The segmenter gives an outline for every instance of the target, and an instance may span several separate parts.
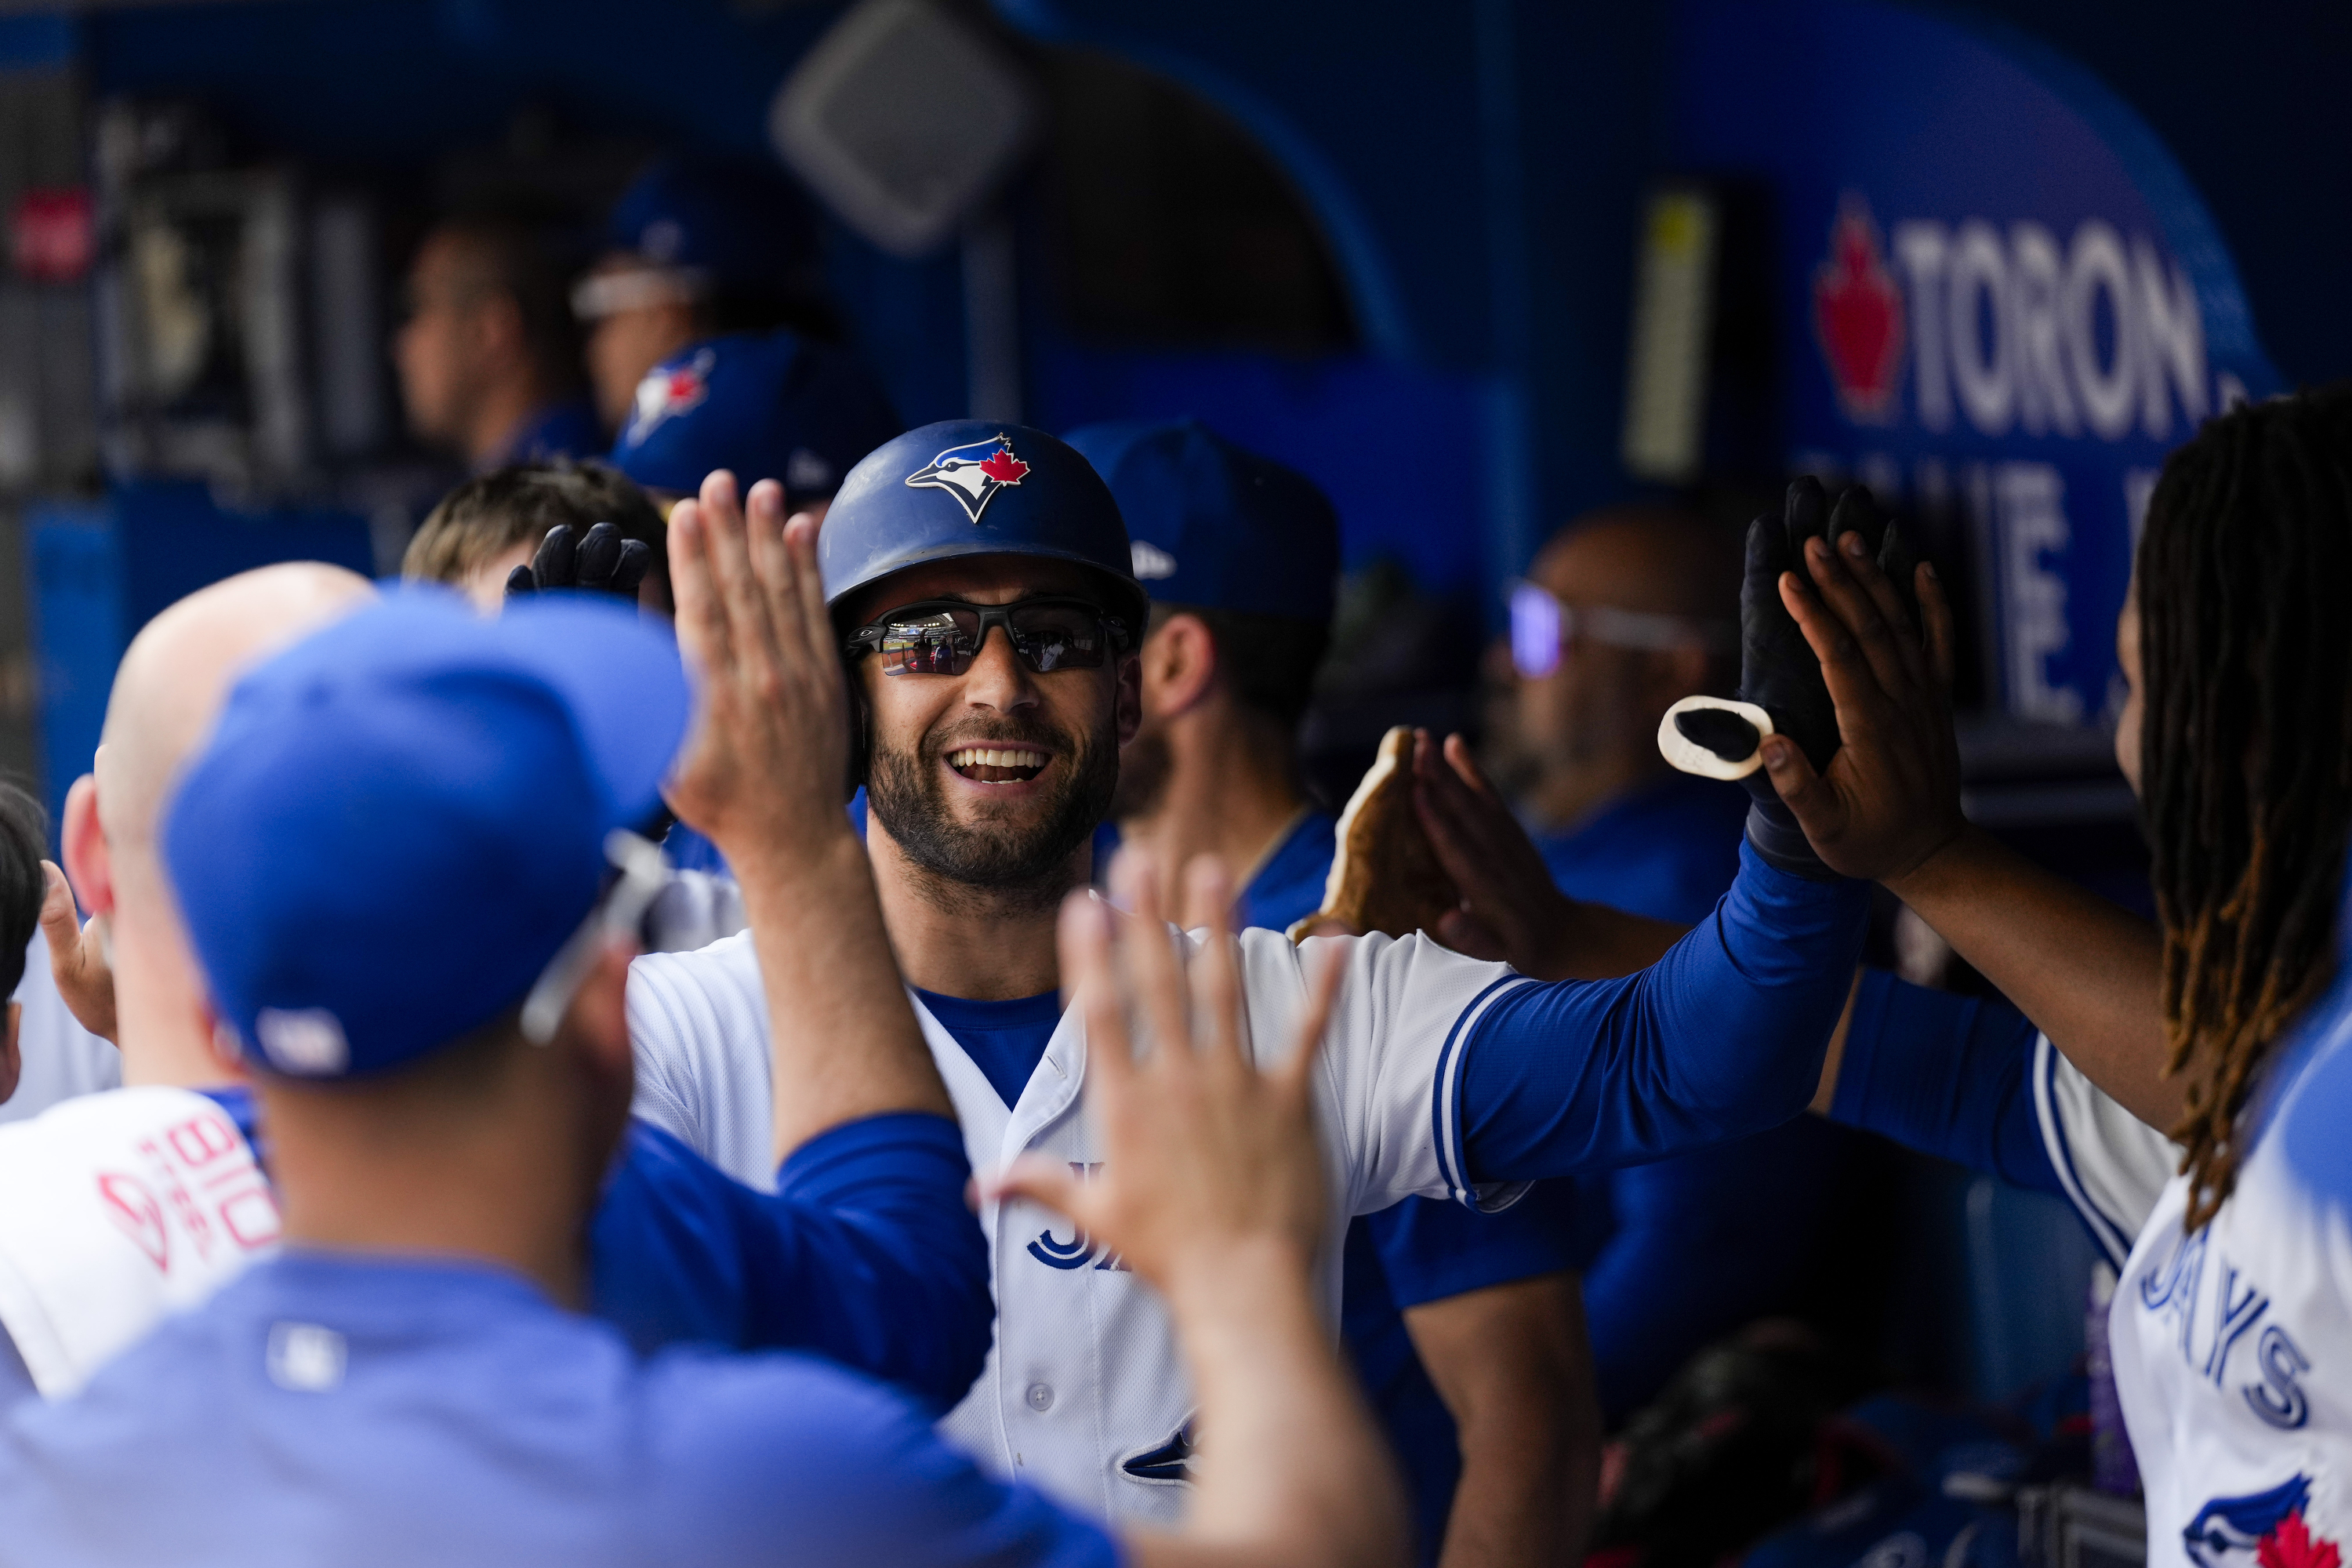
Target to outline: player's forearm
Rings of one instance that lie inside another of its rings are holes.
[[[1406,1513],[1393,1462],[1314,1310],[1307,1258],[1270,1243],[1261,1257],[1229,1256],[1171,1284],[1166,1298],[1199,1399],[1200,1453],[1194,1463],[1196,1489],[1180,1537],[1135,1536],[1130,1542],[1139,1562],[1155,1564],[1263,1564],[1270,1568],[1401,1568],[1405,1560]]]
[[[2037,866],[1973,826],[1890,889],[2007,996],[2093,1083],[2151,1126],[2168,1131],[2183,1115],[2182,1085],[2164,1074],[2167,1051],[2160,1004],[2161,939],[2154,925]]]
[[[1448,1520],[1438,1568],[1538,1568],[1581,1560],[1595,1512],[1600,1448],[1597,1428],[1574,1443],[1559,1439],[1528,1449],[1463,1441],[1461,1474]]]
[[[770,1014],[776,1157],[781,1161],[809,1136],[846,1121],[909,1110],[952,1117],[953,1110],[917,1025],[891,952],[865,850],[845,823],[809,828],[808,837],[792,845],[728,851],[741,887]]]
[[[1601,1428],[1576,1276],[1558,1274],[1498,1286],[1409,1308],[1403,1315],[1418,1354],[1455,1422],[1462,1465],[1440,1560],[1441,1568],[1531,1568],[1581,1559],[1596,1504]]]

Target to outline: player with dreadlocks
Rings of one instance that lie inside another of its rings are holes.
[[[2155,491],[2117,644],[2129,694],[2116,737],[2119,763],[2144,803],[2159,925],[2156,928],[2032,866],[1959,818],[1955,750],[1945,748],[1950,832],[1939,848],[1911,867],[1854,865],[1819,845],[1834,868],[1879,879],[1946,937],[2016,1005],[1946,996],[1865,973],[1826,1070],[1820,1110],[2070,1197],[2122,1269],[2109,1325],[2118,1389],[2147,1492],[2149,1562],[2210,1568],[2336,1563],[2352,1518],[2352,980],[2341,961],[2347,824],[2352,813],[2352,384],[2242,408],[2214,419],[2168,460]],[[1907,636],[1907,610],[1865,554],[1813,550],[1820,599],[1791,601],[1837,691],[1837,660],[1869,668],[1890,694],[1941,706],[1950,679],[1950,616],[1931,580],[1919,584],[1926,639]],[[1801,761],[1773,781],[1801,817],[1810,780]],[[2160,1187],[2162,1145],[2122,1118],[2117,1104],[2179,1139]]]
[[[2342,964],[2347,828],[2352,808],[2352,384],[2228,413],[2174,454],[2156,488],[2117,643],[2129,696],[2117,721],[2117,763],[2144,802],[2160,925],[2151,924],[2038,868],[1964,821],[1949,712],[1951,615],[1928,568],[1915,578],[1918,615],[1874,562],[1865,532],[1822,527],[1826,499],[1807,480],[1791,489],[1786,522],[1803,575],[1746,597],[1744,637],[1785,604],[1826,677],[1807,697],[1801,658],[1783,660],[1778,694],[1756,693],[1792,740],[1832,700],[1851,778],[1872,778],[1895,754],[1875,734],[1928,725],[1942,743],[1904,748],[1939,774],[1927,797],[1942,817],[1906,842],[1936,848],[1899,865],[1819,831],[1833,822],[1802,744],[1766,763],[1771,786],[1832,869],[1883,881],[2003,992],[2007,1001],[1955,996],[1864,970],[1831,1048],[1816,1110],[2070,1201],[2121,1274],[2109,1324],[2116,1373],[2147,1494],[2149,1561],[2194,1568],[2333,1568],[2352,1517],[2352,965]],[[1525,933],[1511,959],[1530,973],[1572,973],[1582,959],[1545,950],[1540,933],[1568,929],[1567,912],[1509,883],[1517,828],[1475,775],[1437,766],[1422,774],[1423,817],[1471,915],[1498,932]]]

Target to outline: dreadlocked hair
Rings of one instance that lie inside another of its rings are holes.
[[[2189,1229],[2204,1226],[2231,1191],[2243,1150],[2243,1114],[2263,1063],[2294,1015],[2329,984],[2352,805],[2352,383],[2226,413],[2170,457],[2150,500],[2137,574],[2145,694],[2142,773],[2156,902],[2164,934],[2161,994],[2171,1074],[2186,1074],[2186,1114],[2172,1134],[2185,1148]]]

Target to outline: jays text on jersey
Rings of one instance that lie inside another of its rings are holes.
[[[1321,1278],[1334,1323],[1346,1221],[1417,1194],[1498,1205],[1517,1194],[1509,1184],[1648,1158],[1752,1131],[1795,1115],[1810,1096],[1856,958],[1868,895],[1859,884],[1811,882],[1776,870],[1744,851],[1742,876],[1717,912],[1649,972],[1612,982],[1539,984],[1418,937],[1348,940],[1345,973],[1315,1079],[1317,1111],[1335,1206]],[[998,1340],[980,1383],[944,1424],[949,1436],[1000,1473],[1026,1476],[1075,1506],[1112,1517],[1172,1521],[1179,1511],[1192,1398],[1162,1309],[1117,1262],[1045,1214],[1021,1205],[984,1211],[998,1305]],[[748,935],[694,952],[642,957],[633,970],[627,1005],[640,1067],[638,1110],[746,1182],[761,1181],[772,1133],[765,1001]],[[1079,1105],[1087,1047],[1077,1016],[1067,1014],[1011,1110],[937,1020],[917,1009],[955,1105],[974,1168],[989,1171],[1026,1152],[1094,1166],[1097,1146]],[[1286,1051],[1306,994],[1299,950],[1271,931],[1239,937],[1249,1037],[1262,1054]]]
[[[2352,1161],[2344,1145],[2352,1100],[2352,974],[2341,970],[2330,992],[2294,1031],[2258,1092],[2233,1192],[2204,1228],[2187,1231],[2188,1177],[2170,1181],[2133,1248],[2110,1309],[2110,1339],[2117,1389],[2147,1496],[2148,1563],[2155,1568],[2320,1568],[2337,1562],[2352,1533],[2352,1386],[2339,1363],[2352,1345]]]

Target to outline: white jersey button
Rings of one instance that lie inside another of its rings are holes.
[[[1042,1382],[1030,1385],[1026,1392],[1026,1402],[1032,1409],[1042,1413],[1049,1409],[1055,1401],[1055,1393],[1051,1386]]]

